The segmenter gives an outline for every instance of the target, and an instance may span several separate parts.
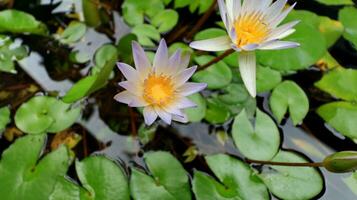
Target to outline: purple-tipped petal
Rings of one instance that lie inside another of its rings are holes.
[[[277,17],[282,11],[287,2],[287,0],[278,0],[274,2],[266,11],[266,18],[268,19],[272,19]]]
[[[118,85],[122,87],[128,91],[138,96],[140,96],[140,92],[137,85],[133,82],[127,81],[122,81],[124,82],[120,82]]]
[[[197,105],[186,97],[182,97],[178,99],[175,103],[175,105],[178,107],[176,108],[182,109],[187,108],[196,107]]]
[[[181,115],[183,116],[175,115],[172,116],[172,120],[177,121],[183,123],[187,123],[189,121],[187,115],[185,114]]]
[[[176,74],[177,70],[181,63],[181,49],[177,49],[179,50],[176,50],[174,54],[169,58],[169,62],[168,66],[165,71],[166,71],[167,74],[172,75]]]
[[[149,60],[146,55],[144,50],[143,49],[137,42],[133,41],[132,44],[132,49],[135,66],[136,68],[139,72],[139,74],[145,76],[149,71],[151,67],[150,61]]]
[[[128,104],[133,101],[134,98],[136,98],[133,94],[127,91],[122,91],[124,92],[121,92],[115,95],[114,98],[117,101],[123,103]]]
[[[148,105],[148,103],[141,98],[139,97],[135,97],[128,105],[131,107],[144,107]]]
[[[268,37],[269,38],[268,40],[280,39],[284,37],[281,36],[283,36],[287,33],[285,32],[289,32],[291,29],[293,27],[300,22],[300,20],[297,20],[290,22],[278,27],[272,31]]]
[[[154,108],[156,113],[165,123],[169,125],[171,124],[172,116],[171,114],[158,107],[156,107]]]
[[[251,52],[241,52],[239,55],[239,68],[244,84],[248,91],[251,96],[254,97],[256,96],[256,56],[254,50],[253,52],[249,51]]]
[[[285,41],[273,41],[275,42],[268,43],[264,45],[264,44],[258,49],[265,50],[276,50],[283,49],[294,48],[300,46],[300,44],[295,42]]]
[[[143,112],[145,124],[150,125],[148,126],[152,125],[157,118],[158,116],[153,108],[149,106],[148,106],[144,108]]]
[[[190,45],[190,47],[195,49],[207,51],[222,51],[227,50],[231,48],[231,44],[232,42],[230,37],[228,36],[223,36],[215,38],[191,42]]]
[[[155,56],[153,65],[155,72],[157,72],[159,74],[163,72],[168,65],[168,52],[167,45],[164,39],[163,38],[160,42],[160,43]]]
[[[137,81],[139,76],[138,75],[137,71],[132,67],[131,66],[124,63],[117,63],[117,65],[119,69],[127,80],[132,81]]]
[[[187,83],[186,83],[178,89],[180,94],[180,95],[185,96],[187,96],[198,92],[206,88],[207,86],[207,84],[205,83],[197,83],[189,82]]]
[[[218,0],[218,4],[221,17],[224,24],[227,30],[228,30],[230,26],[230,22],[231,22],[227,12],[227,8],[224,2],[224,0]]]
[[[183,113],[180,109],[175,106],[177,105],[171,105],[169,106],[163,107],[162,109],[171,114],[176,115],[182,116],[183,114]]]
[[[269,23],[271,27],[275,28],[277,26],[282,22],[295,6],[296,5],[296,1],[293,5],[286,9],[279,15],[275,18],[273,18],[273,20]]]
[[[197,68],[197,66],[195,66],[188,68],[183,71],[178,75],[174,77],[174,82],[177,88],[178,87],[179,87],[189,80],[192,75],[193,75]]]
[[[249,44],[242,47],[242,49],[246,51],[253,51],[259,47],[259,44]]]
[[[180,63],[174,71],[176,74],[180,73],[188,67],[190,60],[190,54],[184,54],[181,58]]]

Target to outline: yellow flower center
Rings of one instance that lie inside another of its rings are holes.
[[[173,98],[174,93],[174,89],[171,78],[163,75],[159,75],[159,76],[154,73],[152,73],[145,79],[144,84],[144,92],[143,96],[144,98],[149,104],[154,105],[163,106],[168,104]]]
[[[258,44],[264,41],[268,35],[270,30],[269,30],[268,26],[264,22],[264,15],[260,12],[253,12],[239,17],[234,23],[237,39],[236,44],[239,48],[240,47],[253,43]]]

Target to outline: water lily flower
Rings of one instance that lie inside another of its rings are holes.
[[[197,69],[197,66],[187,68],[190,59],[190,55],[182,56],[179,49],[169,58],[166,42],[161,40],[152,65],[148,59],[142,47],[136,42],[132,43],[134,61],[136,69],[124,63],[117,63],[119,69],[127,80],[118,84],[126,90],[121,92],[114,97],[115,100],[127,104],[131,107],[144,107],[143,114],[146,125],[151,125],[158,117],[168,124],[173,120],[185,123],[188,121],[186,114],[183,111],[183,109],[196,106],[196,104],[189,100],[187,96],[198,92],[204,89],[208,85],[205,83],[199,83],[187,82]]]
[[[278,0],[272,3],[272,0],[244,0],[241,5],[241,0],[226,0],[226,4],[223,0],[218,0],[218,3],[222,20],[227,30],[228,35],[206,40],[195,41],[190,44],[190,47],[200,50],[211,51],[222,51],[230,49],[233,49],[239,52],[239,65],[241,76],[245,85],[251,96],[256,97],[256,59],[255,50],[271,50],[291,48],[299,46],[297,42],[281,41],[281,39],[291,34],[295,31],[293,28],[299,21],[293,21],[280,26],[278,26],[293,8],[295,4],[287,8],[284,8],[288,0]]]

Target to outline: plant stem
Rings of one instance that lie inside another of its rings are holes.
[[[287,166],[296,167],[323,167],[323,163],[322,162],[312,163],[301,163],[283,162],[265,161],[258,160],[246,159],[244,160],[249,163],[253,163],[267,165]]]
[[[218,1],[214,0],[210,7],[205,13],[199,20],[195,26],[193,28],[187,35],[185,38],[188,41],[190,41],[195,34],[203,25],[208,19],[215,10],[217,2]]]
[[[220,61],[224,58],[235,52],[233,49],[229,49],[219,56],[213,59],[209,62],[201,66],[199,66],[197,71],[202,70]]]

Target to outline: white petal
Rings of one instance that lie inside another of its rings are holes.
[[[180,109],[188,108],[192,107],[196,107],[197,105],[186,97],[180,97],[182,98],[178,98],[176,102],[173,103]]]
[[[179,94],[183,96],[187,96],[198,92],[202,90],[207,87],[207,84],[205,83],[198,83],[188,82],[186,83],[179,88],[178,87]]]
[[[172,116],[171,114],[158,107],[154,107],[155,111],[160,118],[166,123],[170,125],[171,124]]]
[[[179,87],[189,80],[192,75],[193,75],[197,68],[197,66],[192,66],[194,67],[191,67],[187,69],[186,69],[176,76],[174,77],[173,78],[174,83],[176,87]]]
[[[204,40],[196,41],[190,43],[190,47],[195,49],[207,51],[222,51],[227,50],[231,48],[230,46],[232,42],[229,36],[222,36],[216,38]]]
[[[251,52],[241,52],[239,55],[239,67],[241,75],[241,76],[246,87],[251,96],[254,97],[256,96],[256,56],[254,51],[249,51]]]
[[[261,10],[265,11],[272,3],[272,0],[264,0],[260,3],[261,5]]]
[[[281,49],[294,48],[300,46],[299,43],[287,41],[272,41],[274,42],[264,44],[262,45],[261,46],[259,49],[266,50],[277,50]]]
[[[137,86],[134,82],[128,81],[122,81],[124,82],[120,82],[119,85],[120,86],[132,93],[138,96],[140,96],[140,91],[138,85]]]
[[[135,95],[127,91],[122,91],[124,92],[121,92],[115,95],[114,98],[117,101],[123,103],[128,104],[133,101],[134,98],[136,98]]]
[[[181,49],[179,49],[169,58],[169,62],[168,66],[165,71],[165,74],[169,75],[173,75],[177,73],[177,69],[180,67],[181,61]]]
[[[131,107],[144,107],[150,104],[146,102],[143,98],[136,96],[128,105]]]
[[[282,39],[292,34],[297,30],[293,29],[289,29],[289,30],[276,37],[276,39]]]
[[[149,73],[151,66],[150,62],[147,57],[144,50],[143,49],[137,42],[133,41],[132,44],[132,49],[135,66],[139,73],[141,77],[142,78],[147,77],[145,76]]]
[[[293,5],[286,9],[278,16],[272,21],[269,23],[271,27],[275,28],[275,27],[279,25],[291,11],[295,6],[296,5],[296,1]]]
[[[231,26],[231,22],[230,17],[229,18],[227,11],[228,13],[227,9],[226,4],[225,6],[224,0],[218,0],[218,4],[220,12],[221,17],[224,24],[227,30],[229,30]]]
[[[172,120],[177,121],[183,123],[187,123],[188,122],[188,118],[186,114],[183,114],[183,116],[175,115],[172,116]]]
[[[259,44],[249,44],[242,47],[242,49],[246,51],[252,51],[258,48],[259,46]]]
[[[278,0],[274,2],[266,11],[266,16],[267,20],[273,19],[279,15],[283,9],[285,5],[287,2],[287,0]]]
[[[175,104],[171,104],[171,105],[164,107],[162,109],[171,114],[176,115],[182,116],[183,114],[183,112],[178,108],[177,107]]]
[[[233,14],[233,22],[237,19],[242,10],[241,7],[242,7],[241,2],[241,0],[232,0],[234,1],[233,4],[232,10]]]
[[[155,56],[153,65],[155,72],[159,73],[157,74],[163,73],[168,65],[168,52],[167,45],[164,39],[163,38],[160,42],[160,43]]]
[[[290,31],[292,27],[293,27],[297,24],[298,24],[300,20],[296,20],[291,22],[290,22],[280,26],[273,30],[268,37],[269,39],[267,40],[281,39],[283,34],[285,35],[285,33]]]
[[[148,106],[144,108],[143,112],[145,123],[145,124],[149,125],[149,126],[153,124],[153,123],[157,118],[158,116],[153,108],[149,106]]]
[[[180,62],[180,63],[176,68],[174,71],[174,73],[178,74],[179,73],[180,73],[188,67],[190,60],[190,54],[185,54],[183,55],[182,56]]]
[[[137,81],[139,77],[138,72],[132,67],[124,63],[117,63],[117,65],[119,69],[127,80],[132,81]]]

